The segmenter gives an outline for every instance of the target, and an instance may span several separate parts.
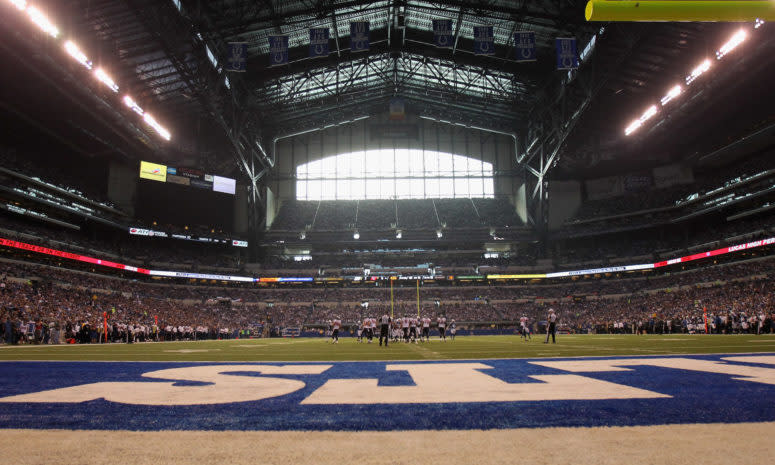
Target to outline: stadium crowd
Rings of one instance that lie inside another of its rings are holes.
[[[244,337],[248,330],[254,335],[266,327],[278,335],[284,327],[319,327],[335,317],[346,325],[356,325],[364,318],[391,312],[397,316],[417,314],[416,288],[394,288],[392,304],[387,288],[293,287],[288,289],[206,287],[133,281],[29,263],[4,262],[0,263],[0,336],[7,342],[51,342],[55,341],[94,342],[104,340],[104,323],[107,315],[109,341]],[[475,327],[491,325],[508,326],[527,315],[537,331],[550,305],[558,311],[561,326],[575,332],[684,332],[703,331],[706,314],[710,330],[732,332],[773,331],[772,314],[775,309],[771,277],[775,271],[775,259],[744,262],[644,278],[517,286],[503,285],[460,287],[423,287],[420,314],[434,319],[441,316]],[[742,281],[727,281],[732,276],[746,278]]]

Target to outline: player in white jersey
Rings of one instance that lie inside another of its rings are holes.
[[[359,326],[358,324],[357,331],[357,342],[362,343],[362,340],[365,326],[366,322],[365,318]]]
[[[341,326],[341,321],[337,316],[332,322],[332,328],[331,343],[338,343],[339,341],[338,334],[339,336],[339,330]]]
[[[414,317],[411,317],[409,322],[410,328],[410,340],[415,343],[417,343],[418,335],[418,319]]]
[[[409,318],[405,316],[401,320],[401,325],[403,333],[404,342],[407,343],[409,342]]]
[[[528,319],[527,317],[523,315],[520,319],[520,337],[525,341],[526,341],[532,338],[531,337],[530,331],[528,325]]]
[[[429,342],[429,338],[430,322],[431,322],[430,318],[426,317],[422,317],[421,319],[422,329],[422,335],[421,340],[423,339],[427,342]]]
[[[451,340],[454,341],[456,333],[456,323],[454,319],[452,319],[449,326],[449,329]]]
[[[437,318],[437,322],[439,330],[440,335],[440,339],[446,342],[446,317],[442,316],[441,316]]]
[[[369,341],[367,342],[371,343],[376,334],[376,329],[377,319],[375,318],[369,318]]]

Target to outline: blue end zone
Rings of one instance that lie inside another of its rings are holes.
[[[330,379],[376,378],[379,386],[414,386],[414,381],[406,371],[386,371],[386,365],[424,362],[353,362],[349,363],[331,363],[332,367],[319,375],[270,375],[276,378],[296,379],[306,383],[303,388],[290,394],[258,401],[188,406],[150,406],[123,404],[100,399],[77,403],[0,403],[0,428],[37,428],[131,430],[350,430],[481,429],[531,427],[655,425],[678,423],[757,422],[775,420],[775,385],[734,379],[731,375],[646,366],[628,366],[632,371],[579,373],[587,377],[664,394],[672,397],[652,399],[446,403],[431,404],[309,405],[300,403]],[[0,397],[4,397],[97,382],[159,382],[140,375],[151,371],[201,365],[233,365],[229,363],[41,362],[2,362],[0,366]],[[531,364],[529,360],[488,360],[481,362],[492,367],[486,374],[509,383],[542,383],[528,376],[570,374],[563,371]],[[718,362],[724,355],[681,357]],[[728,362],[740,366],[754,366],[775,370],[774,366]],[[260,363],[264,365],[300,365],[289,363]],[[196,382],[180,382],[176,385],[202,385]],[[234,376],[263,376],[252,372]]]

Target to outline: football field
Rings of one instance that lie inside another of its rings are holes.
[[[702,354],[754,352],[775,352],[775,335],[674,335],[558,335],[556,344],[544,344],[542,335],[534,335],[530,341],[522,341],[519,336],[465,336],[443,342],[436,337],[427,343],[410,344],[399,342],[380,348],[378,341],[358,343],[355,338],[342,337],[337,344],[330,344],[329,338],[300,338],[244,339],[128,344],[44,345],[0,346],[0,360],[122,361],[211,361],[215,362],[238,361],[291,361],[295,362],[316,361],[436,360],[495,359],[557,357]]]
[[[539,336],[525,343],[517,336],[475,336],[418,344],[395,343],[386,348],[344,337],[335,345],[322,338],[204,341],[96,345],[0,346],[0,448],[9,463],[106,463],[116,456],[129,463],[152,463],[413,464],[429,453],[446,464],[531,462],[596,464],[661,463],[759,464],[775,452],[775,335],[719,335],[559,335],[557,344],[545,344]],[[754,439],[751,448],[730,447],[724,454],[707,454],[707,449],[739,437]]]

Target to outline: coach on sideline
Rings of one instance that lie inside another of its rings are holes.
[[[384,337],[385,345],[387,348],[390,335],[390,324],[392,321],[391,317],[386,313],[380,318],[380,323],[381,325],[380,330],[379,345],[382,346],[382,341]]]
[[[548,343],[550,334],[552,338],[552,343],[556,343],[555,339],[556,327],[556,321],[557,317],[553,308],[550,308],[547,318],[548,325],[547,326],[547,332],[546,339],[544,343]]]

